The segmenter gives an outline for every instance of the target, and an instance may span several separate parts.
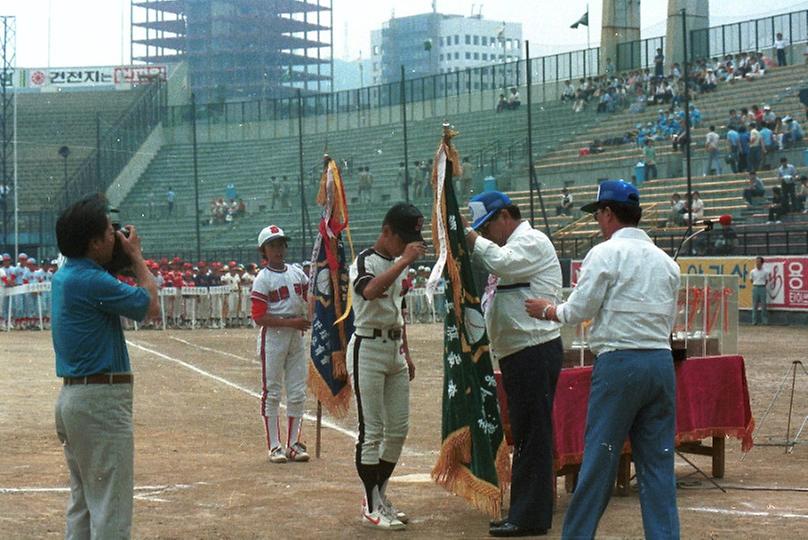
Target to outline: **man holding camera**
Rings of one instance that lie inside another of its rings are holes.
[[[132,374],[120,318],[124,316],[138,321],[159,315],[157,286],[141,254],[140,240],[132,226],[116,232],[108,215],[108,203],[101,193],[86,198],[67,208],[55,224],[58,247],[67,260],[52,279],[52,334],[56,363],[56,375],[64,379],[55,410],[57,435],[63,446],[70,477],[70,498],[67,508],[66,538],[130,538],[133,503],[133,473]],[[107,269],[114,258],[122,255],[129,258],[139,286],[133,287],[118,281]]]

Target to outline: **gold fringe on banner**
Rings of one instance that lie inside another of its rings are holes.
[[[346,417],[349,411],[351,402],[352,394],[351,386],[347,383],[335,397],[332,393],[330,389],[316,370],[311,362],[309,362],[308,373],[308,387],[317,400],[321,402],[327,411],[333,416],[337,418],[342,418]]]
[[[440,450],[438,459],[431,473],[432,480],[452,493],[465,499],[477,509],[493,518],[499,518],[501,513],[503,496],[510,485],[511,465],[509,448],[503,439],[497,452],[495,463],[499,486],[490,483],[475,476],[468,467],[471,460],[471,441],[470,428],[464,427],[447,436]]]

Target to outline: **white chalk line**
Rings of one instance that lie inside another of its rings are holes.
[[[750,511],[715,508],[699,507],[688,507],[679,509],[683,510],[704,513],[739,516],[746,517],[767,517],[793,519],[808,519],[808,515],[804,514],[799,514],[787,512]]]
[[[127,344],[141,350],[182,366],[204,376],[240,391],[255,398],[260,399],[261,394],[244,387],[238,384],[211,373],[184,361],[167,355],[158,351],[148,348],[127,339]],[[359,435],[355,432],[344,428],[326,419],[322,419],[323,426],[338,432],[355,440]],[[310,421],[316,421],[316,417],[305,413],[304,418]]]
[[[238,384],[206,371],[191,364],[164,354],[127,339],[128,344],[134,347],[155,355],[169,361],[177,363],[201,375],[208,377],[256,398],[260,399],[261,395]],[[181,339],[171,337],[177,341],[210,352],[229,356],[259,364],[259,362],[224,351],[194,344]],[[323,418],[321,422],[323,426],[356,440],[359,435],[355,432],[344,428],[333,422]],[[402,451],[402,454],[411,457],[422,457],[431,454],[427,452],[419,452],[411,449],[405,446]],[[316,421],[316,417],[309,414],[304,414],[304,418],[310,421]],[[280,404],[281,407],[285,409],[285,404]]]
[[[168,336],[173,340],[188,346],[202,350],[219,354],[225,356],[252,363],[256,365],[260,365],[260,362],[254,359],[245,357],[225,351],[223,351],[216,349],[196,344],[183,339],[172,336]]]
[[[183,489],[188,489],[196,485],[203,485],[207,482],[197,482],[192,484],[157,485],[135,486],[133,491],[137,491],[147,492],[142,495],[135,495],[135,498],[142,497],[146,497],[161,494],[169,491],[173,491]],[[38,493],[70,493],[70,487],[17,487],[13,488],[5,487],[0,487],[0,494],[15,494]]]

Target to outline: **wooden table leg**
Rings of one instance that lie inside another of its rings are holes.
[[[725,473],[725,437],[712,437],[712,476],[715,478],[723,478]]]
[[[617,494],[621,496],[625,496],[629,495],[630,489],[631,454],[622,454],[620,457],[617,476]]]

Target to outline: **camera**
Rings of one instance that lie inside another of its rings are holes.
[[[130,233],[129,229],[121,226],[119,212],[117,208],[109,208],[110,221],[115,231],[115,242],[111,259],[105,266],[106,270],[115,275],[124,275],[133,276],[132,263],[131,259],[123,250],[120,238],[117,234],[118,230],[122,232],[124,236],[128,238]]]

